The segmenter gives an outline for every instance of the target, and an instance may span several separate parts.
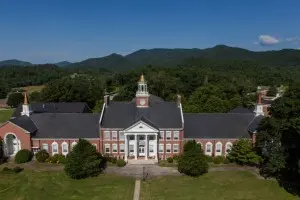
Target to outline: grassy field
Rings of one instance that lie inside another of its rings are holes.
[[[73,180],[67,177],[64,172],[36,172],[24,171],[18,174],[6,174],[0,173],[0,199],[13,200],[51,200],[55,199],[60,200],[74,199],[87,200],[94,200],[98,199],[115,200],[121,199],[124,200],[128,200],[133,198],[134,184],[134,179],[126,177],[118,177],[118,176],[102,174],[97,177],[80,180]]]
[[[23,87],[19,88],[21,89],[28,91],[30,93],[35,91],[39,92],[46,86],[42,85],[37,85],[39,86],[27,86]],[[14,88],[13,90],[15,90],[20,89],[18,88]]]
[[[141,196],[140,200],[203,200],[272,200],[299,200],[300,198],[290,194],[280,187],[276,181],[259,180],[249,172],[243,171],[220,171],[218,172],[210,172],[198,178],[193,178],[185,176],[171,177],[161,177],[148,180],[141,185]]]
[[[0,123],[3,123],[10,119],[11,116],[14,110],[15,109],[0,109]]]

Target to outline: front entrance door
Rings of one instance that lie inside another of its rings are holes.
[[[13,145],[13,150],[12,154],[15,155],[19,150],[19,144],[17,139],[15,139],[12,141]]]
[[[145,156],[145,151],[144,146],[139,146],[139,156]]]

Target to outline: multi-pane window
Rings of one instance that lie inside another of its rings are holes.
[[[123,152],[124,154],[125,146],[124,144],[120,144],[119,146],[119,150],[122,154]]]
[[[47,151],[48,153],[48,144],[44,144],[46,143],[42,144],[42,149]]]
[[[179,145],[177,144],[173,144],[173,153],[178,153],[179,151]]]
[[[118,148],[117,144],[113,144],[112,147],[114,153],[117,153],[118,152]]]
[[[160,139],[163,140],[164,140],[164,131],[160,131]]]
[[[227,143],[226,146],[226,153],[227,153],[231,150],[232,146],[232,144],[231,143]]]
[[[171,131],[166,131],[166,140],[171,140]]]
[[[93,143],[92,145],[96,148],[97,151],[97,144]]]
[[[58,152],[58,145],[55,141],[53,144],[52,142],[52,154],[57,154]]]
[[[206,145],[206,152],[208,153],[212,152],[212,145],[213,144],[209,143],[207,144]]]
[[[166,147],[166,153],[171,153],[171,144],[167,144]]]
[[[119,140],[123,141],[124,139],[125,141],[125,136],[123,131],[119,131]]]
[[[179,131],[174,131],[173,134],[173,140],[178,140],[179,138]]]
[[[78,143],[74,141],[75,142],[72,142],[71,147],[73,150],[74,146]]]
[[[117,131],[112,131],[112,140],[117,140]]]
[[[105,153],[110,153],[110,144],[105,144]]]
[[[110,131],[104,131],[104,140],[110,140]]]
[[[155,136],[154,138],[154,135],[150,135],[149,138],[149,140],[154,140]]]
[[[219,153],[221,152],[222,144],[221,143],[217,143],[216,146],[216,152]]]
[[[150,144],[149,147],[149,152],[152,153],[154,152],[154,148],[153,144]]]
[[[164,144],[159,144],[159,153],[163,153],[164,151]]]
[[[64,155],[68,154],[68,144],[65,142],[63,142],[62,145],[62,154]]]
[[[129,145],[129,150],[132,154],[134,151],[134,145]]]
[[[135,140],[135,136],[134,135],[130,135],[129,138],[129,140]]]

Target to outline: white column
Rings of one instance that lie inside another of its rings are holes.
[[[138,152],[138,141],[137,134],[135,134],[135,160],[137,160]]]
[[[128,142],[127,135],[125,135],[125,150],[124,151],[125,155],[124,160],[127,161],[128,155]]]
[[[155,146],[154,144],[154,150],[155,160],[158,160],[158,153],[157,149],[158,145],[158,142],[157,137],[158,139],[157,135],[153,136],[155,137],[155,144],[154,142]]]
[[[149,153],[148,149],[148,145],[149,147],[148,142],[148,135],[145,135],[145,151],[144,149],[145,153],[145,160],[148,160],[148,151]]]

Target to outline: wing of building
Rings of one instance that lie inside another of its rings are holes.
[[[122,158],[129,162],[144,160],[154,163],[161,159],[165,159],[181,153],[183,149],[183,145],[186,140],[196,140],[202,147],[205,154],[213,156],[220,155],[224,156],[238,138],[248,138],[254,142],[257,128],[264,117],[264,113],[259,100],[254,112],[244,108],[237,108],[227,113],[183,113],[180,94],[175,102],[169,102],[148,93],[147,83],[143,75],[139,79],[135,98],[131,101],[125,102],[111,101],[109,96],[105,96],[102,111],[98,114],[93,114],[85,103],[47,103],[29,104],[26,92],[24,96],[24,103],[17,108],[11,119],[0,126],[0,137],[4,140],[6,156],[13,156],[21,149],[28,149],[35,152],[45,148],[51,155],[60,153],[66,156],[81,137],[91,142],[100,153]]]

